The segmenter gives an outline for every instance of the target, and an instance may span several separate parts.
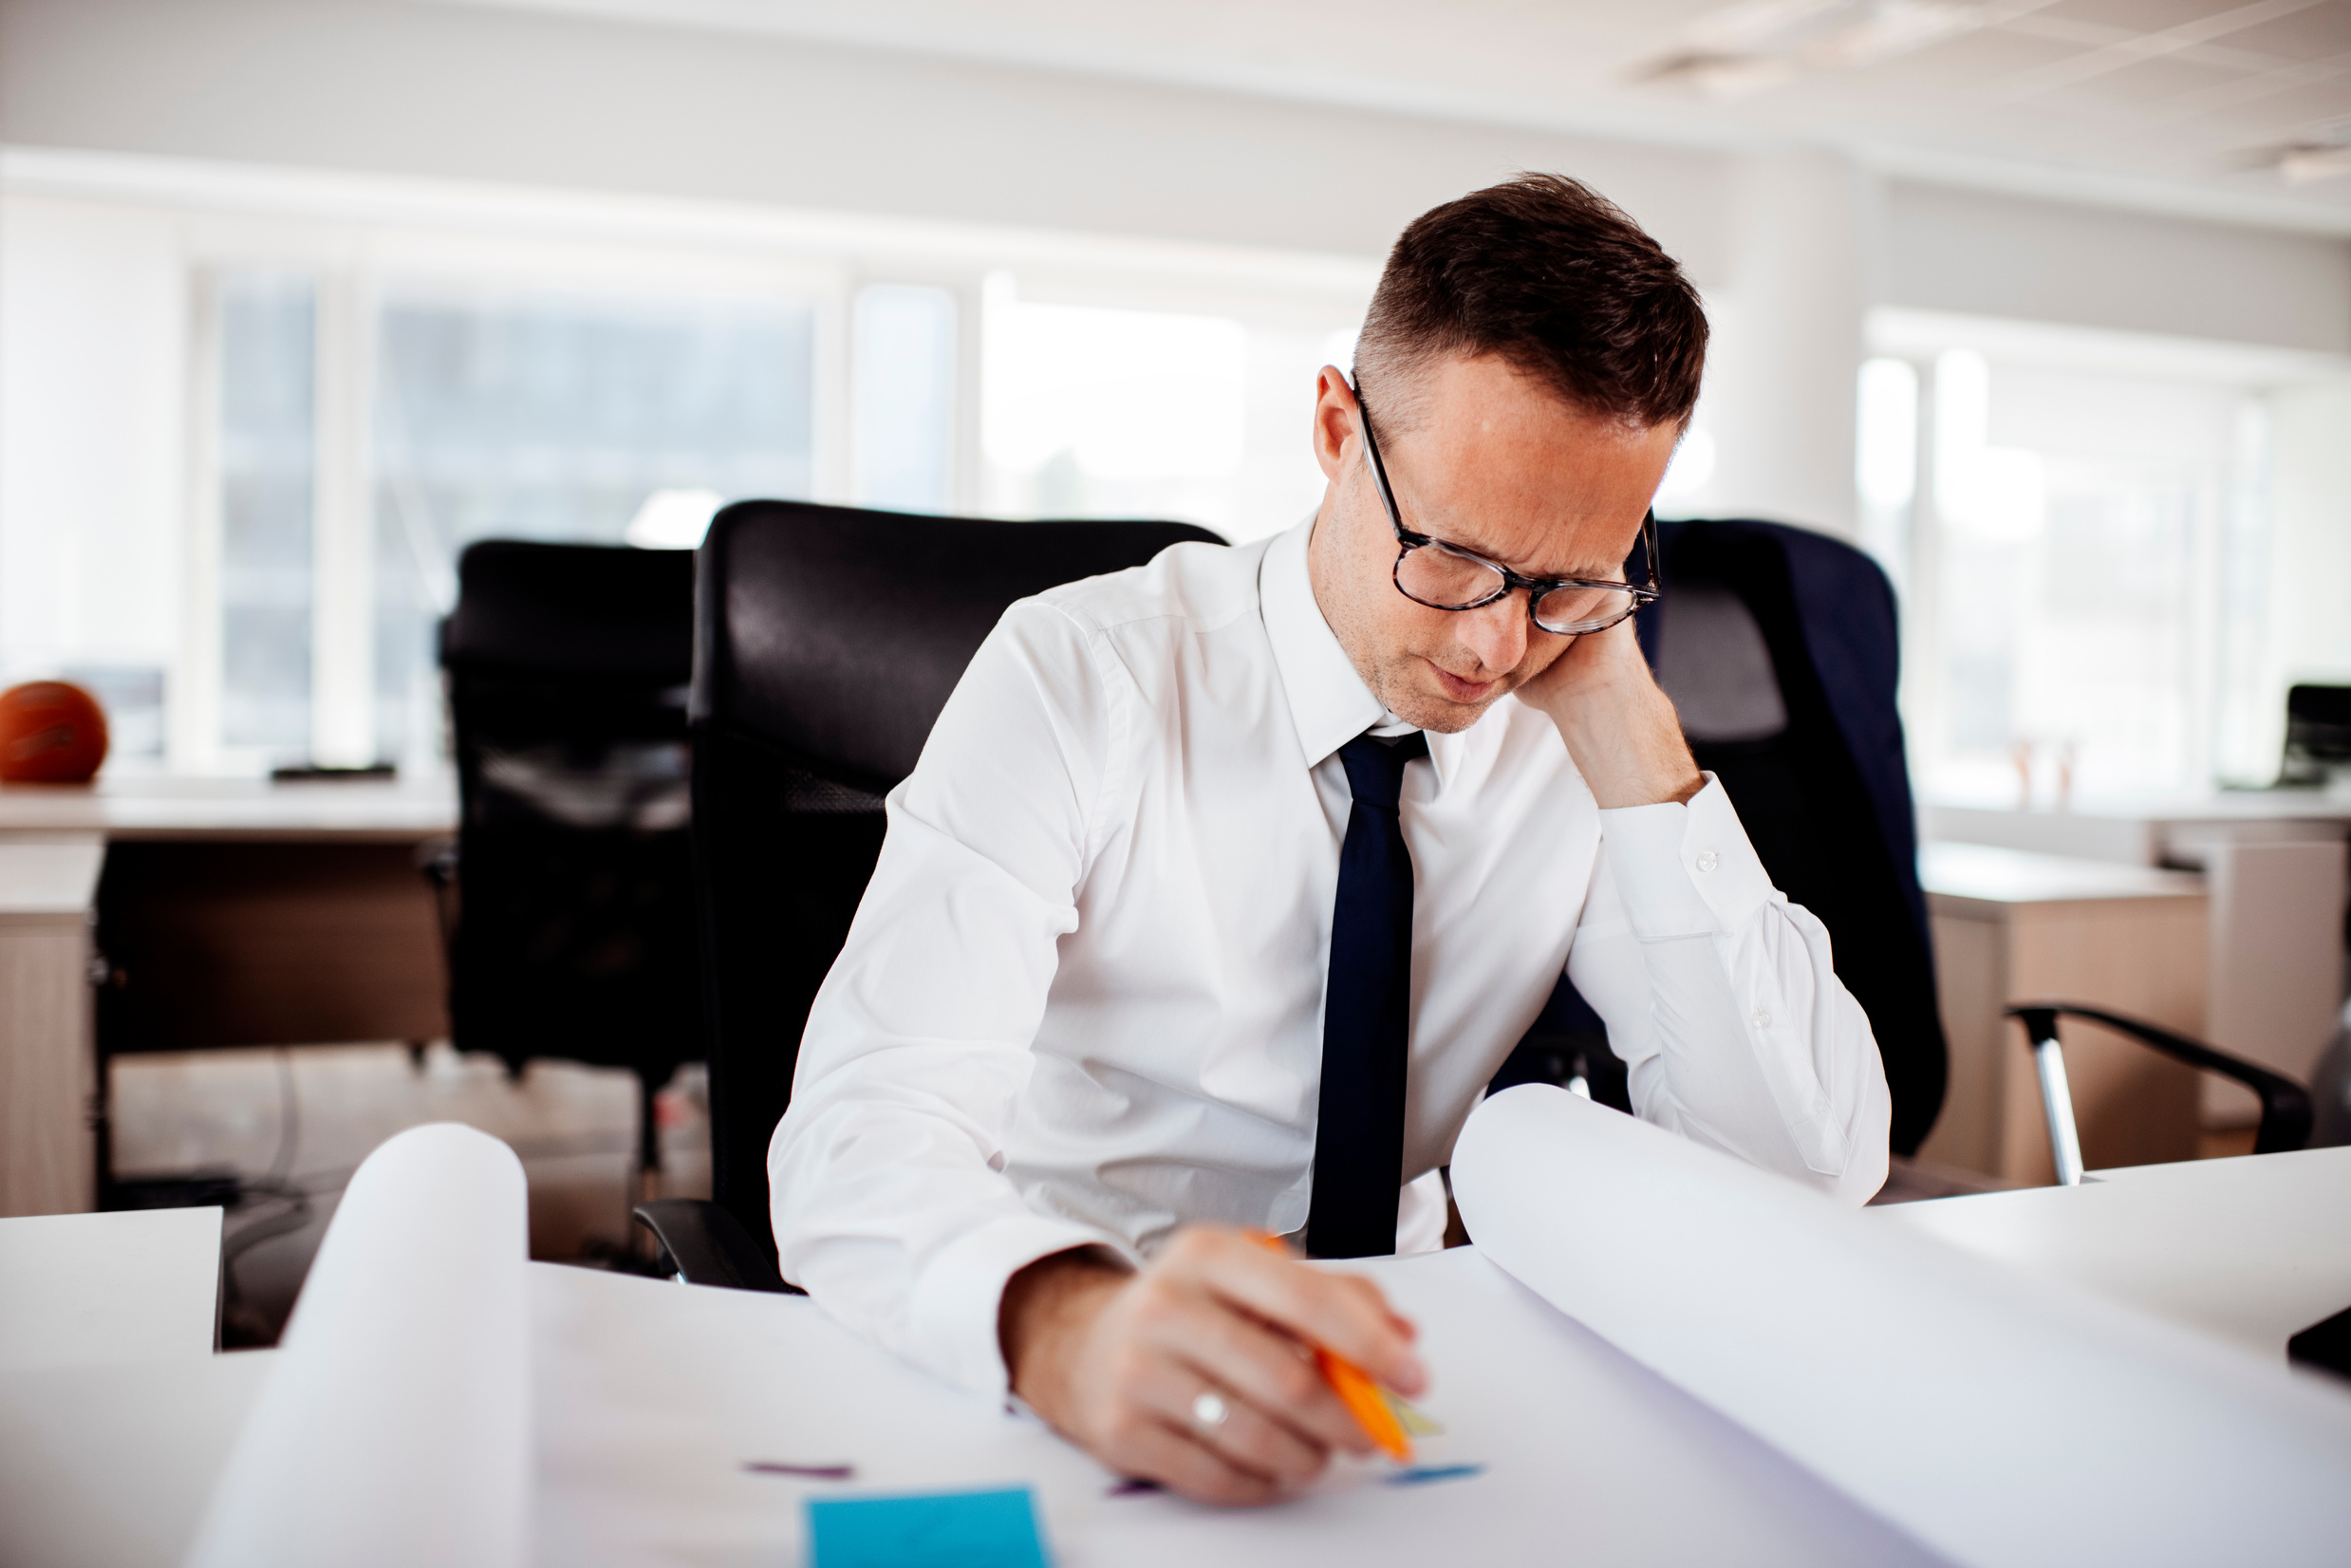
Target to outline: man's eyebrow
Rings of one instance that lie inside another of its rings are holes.
[[[1622,565],[1592,566],[1563,571],[1527,570],[1519,563],[1466,538],[1449,532],[1422,531],[1432,539],[1505,567],[1520,576],[1540,580],[1618,581],[1622,579]]]

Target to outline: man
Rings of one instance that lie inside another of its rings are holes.
[[[1323,1258],[1437,1247],[1446,1209],[1438,1171],[1483,1086],[1566,971],[1605,1021],[1640,1116],[1858,1204],[1884,1178],[1889,1103],[1868,1021],[1836,978],[1824,928],[1772,888],[1719,784],[1699,774],[1633,638],[1646,584],[1625,582],[1648,508],[1697,398],[1705,316],[1676,265],[1623,214],[1575,181],[1531,175],[1435,209],[1405,231],[1381,279],[1349,379],[1322,370],[1311,438],[1329,488],[1309,523],[1250,548],[1178,545],[1144,568],[1068,586],[1013,607],[977,656],[889,810],[886,845],[849,937],[811,1014],[792,1102],[770,1152],[782,1269],[851,1328],[976,1390],[1012,1392],[1110,1465],[1203,1499],[1241,1503],[1281,1497],[1367,1441],[1298,1349],[1324,1344],[1409,1396],[1426,1385],[1409,1327],[1364,1279],[1303,1267],[1260,1244],[1268,1232]]]

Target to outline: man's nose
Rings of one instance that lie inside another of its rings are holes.
[[[1457,613],[1462,644],[1477,656],[1489,677],[1514,669],[1525,654],[1529,613],[1524,590],[1514,590],[1495,603]]]

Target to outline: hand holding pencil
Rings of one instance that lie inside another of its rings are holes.
[[[1322,1473],[1334,1453],[1409,1455],[1409,1441],[1386,1392],[1417,1395],[1427,1377],[1412,1349],[1415,1329],[1361,1276],[1298,1266],[1255,1233],[1213,1225],[1181,1230],[1139,1274],[1092,1250],[1057,1254],[1015,1274],[999,1307],[999,1336],[1015,1391],[1054,1427],[1113,1468],[1206,1502],[1260,1503],[1294,1495]]]
[[[1387,1392],[1365,1371],[1318,1343],[1311,1346],[1318,1372],[1374,1444],[1399,1464],[1409,1464],[1413,1454],[1405,1423],[1406,1414],[1418,1415],[1408,1404],[1400,1411],[1401,1398]],[[1279,1239],[1264,1233],[1256,1237],[1259,1244],[1285,1258],[1291,1255]]]

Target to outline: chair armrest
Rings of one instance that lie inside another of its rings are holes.
[[[802,1294],[784,1281],[771,1260],[732,1214],[716,1204],[701,1200],[661,1199],[636,1205],[633,1217],[654,1233],[673,1264],[678,1277],[685,1283],[774,1293]]]
[[[2060,1002],[2038,1002],[2008,1007],[2007,1015],[2021,1019],[2034,1043],[2056,1039],[2056,1018],[2061,1015],[2085,1018],[2129,1036],[2153,1048],[2198,1069],[2226,1076],[2249,1088],[2262,1101],[2254,1154],[2299,1149],[2306,1146],[2313,1124],[2313,1105],[2305,1088],[2272,1071],[2144,1021],[2091,1007]]]

